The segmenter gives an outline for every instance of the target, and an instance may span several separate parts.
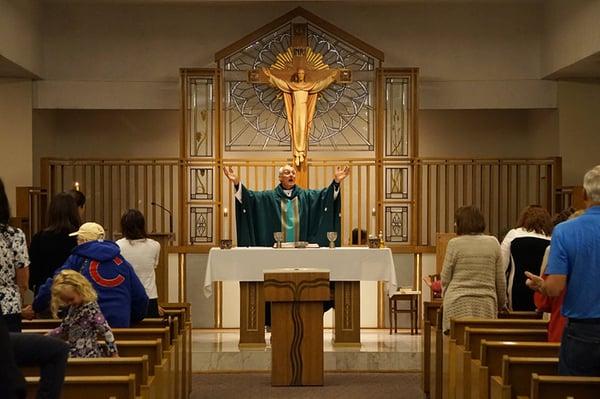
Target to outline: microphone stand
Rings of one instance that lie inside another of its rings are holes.
[[[170,235],[173,236],[173,216],[171,211],[163,206],[155,202],[151,202],[151,205],[159,208],[168,213],[169,217],[169,223]]]

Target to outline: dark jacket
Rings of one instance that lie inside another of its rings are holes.
[[[91,282],[98,295],[98,303],[111,328],[126,327],[143,319],[146,314],[148,299],[144,288],[132,267],[120,254],[120,250],[117,244],[111,241],[99,240],[84,243],[74,248],[71,255],[57,273],[65,269],[77,270]],[[44,312],[50,304],[52,279],[49,278],[40,289],[33,303],[33,309],[37,312]]]
[[[40,286],[44,284],[48,278],[53,277],[55,271],[63,265],[73,250],[77,245],[77,241],[75,237],[69,237],[67,232],[50,231],[45,230],[35,234],[32,238],[29,250],[29,257],[30,261],[29,272],[29,287],[36,295]]]

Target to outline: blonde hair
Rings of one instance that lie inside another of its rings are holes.
[[[54,277],[53,283],[51,289],[52,297],[51,306],[51,310],[54,317],[57,317],[57,314],[60,307],[65,305],[63,301],[60,299],[60,295],[63,291],[65,287],[71,287],[76,293],[82,297],[83,302],[91,302],[97,300],[97,294],[89,281],[81,274],[73,270],[63,270]]]

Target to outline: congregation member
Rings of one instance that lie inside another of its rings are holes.
[[[120,248],[121,254],[132,266],[143,285],[149,298],[147,314],[147,317],[159,317],[161,312],[158,303],[158,293],[156,283],[156,275],[155,270],[159,262],[160,248],[160,244],[156,241],[148,237],[144,215],[138,210],[130,209],[123,214],[121,221],[121,229],[123,237],[116,242]]]
[[[78,231],[70,234],[77,237],[78,245],[74,249],[64,265],[57,272],[68,269],[78,271],[90,281],[98,296],[98,303],[102,312],[111,327],[128,327],[133,323],[139,322],[145,317],[148,304],[148,298],[144,288],[132,267],[122,256],[118,245],[112,241],[104,240],[105,234],[103,227],[93,221],[81,225]],[[40,289],[33,303],[33,310],[37,313],[45,311],[50,306],[52,279],[48,279]]]
[[[479,209],[473,206],[466,206],[458,209],[455,214],[456,232],[458,236],[451,239],[448,243],[441,273],[441,282],[443,289],[443,331],[447,334],[450,328],[450,320],[459,318],[472,317],[492,319],[496,318],[498,311],[504,308],[506,303],[506,285],[499,243],[495,237],[483,234],[486,227],[484,218]]]
[[[113,333],[102,313],[97,302],[97,295],[90,283],[84,276],[74,270],[63,270],[55,276],[51,287],[52,297],[51,310],[54,317],[58,317],[58,310],[67,306],[68,312],[59,326],[51,331],[48,335],[63,339],[70,345],[70,357],[79,357],[86,358],[110,356],[117,357],[118,353]],[[98,343],[98,336],[103,336],[107,351]]]
[[[68,235],[78,229],[80,225],[80,216],[75,199],[69,193],[59,193],[53,197],[50,203],[47,216],[48,223],[45,229],[37,233],[32,237],[29,250],[30,265],[29,288],[36,294],[43,283],[54,275],[55,271],[63,265],[73,249],[77,244],[76,238]]]
[[[72,189],[68,191],[68,192],[74,199],[76,203],[78,211],[80,216],[80,220],[83,221],[85,220],[85,214],[86,196],[78,189]]]
[[[60,399],[69,351],[67,343],[55,338],[36,334],[10,333],[0,311],[0,399],[25,399],[27,392],[25,380],[19,368],[24,367],[38,367],[40,376],[36,398],[41,399]]]
[[[535,311],[535,305],[531,291],[527,288],[522,277],[525,270],[529,270],[533,273],[539,274],[545,250],[550,243],[550,235],[552,231],[552,219],[547,210],[537,205],[530,205],[523,210],[518,220],[517,227],[509,231],[502,241],[501,247],[503,264],[507,280],[508,308],[514,311]]]
[[[10,208],[3,181],[0,178],[0,305],[3,317],[7,327],[10,332],[20,332],[22,323],[22,299],[28,287],[29,269],[29,260],[25,234],[21,229],[9,226]]]
[[[562,310],[562,315],[568,319],[561,341],[559,360],[559,375],[600,376],[600,291],[597,286],[600,279],[600,164],[586,173],[583,181],[584,193],[587,209],[583,215],[558,225],[553,232],[549,259],[545,279],[528,271],[526,283],[530,288],[548,296],[555,297],[566,289]]]
[[[548,342],[561,342],[563,332],[567,320],[561,314],[561,310],[564,299],[565,292],[564,290],[556,297],[550,297],[538,292],[534,292],[534,300],[536,307],[536,311],[541,312],[549,313],[550,319],[548,325]],[[580,216],[584,210],[575,211],[570,208],[559,213],[553,221],[554,226],[567,220]],[[547,278],[546,271],[551,246],[548,246],[545,252],[540,273],[544,278]]]

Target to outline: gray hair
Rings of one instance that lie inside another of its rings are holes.
[[[584,177],[583,183],[584,189],[589,199],[594,202],[600,202],[600,165],[597,165],[586,173]]]
[[[291,165],[287,164],[279,168],[278,173],[278,175],[282,175],[284,170],[284,169],[289,168],[294,169]]]

